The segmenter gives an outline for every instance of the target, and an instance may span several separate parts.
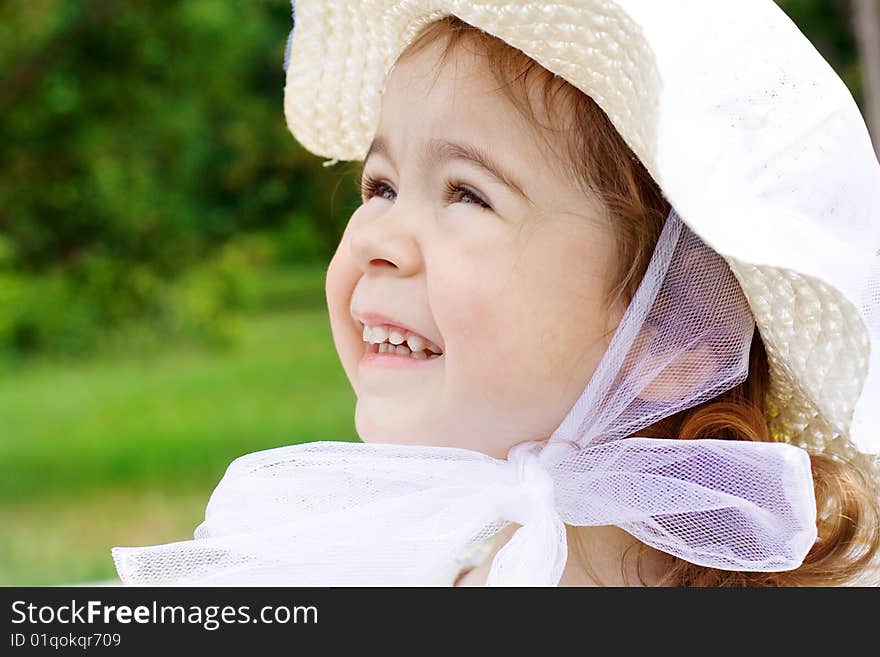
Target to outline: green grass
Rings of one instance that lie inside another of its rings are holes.
[[[118,580],[109,550],[115,546],[156,544],[192,538],[194,529],[204,518],[204,511],[211,491],[205,488],[147,487],[143,488],[118,487],[92,491],[67,498],[43,498],[0,505],[0,522],[5,529],[0,535],[0,586],[31,586],[91,583]]]
[[[149,544],[189,538],[202,516],[208,497],[230,461],[243,453],[311,440],[357,440],[353,422],[354,396],[335,353],[325,307],[267,314],[244,319],[242,344],[224,353],[172,348],[151,357],[99,358],[77,364],[39,363],[0,372],[0,524],[0,584],[49,584],[110,578],[115,575],[108,549],[114,545]]]

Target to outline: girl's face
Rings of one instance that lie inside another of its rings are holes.
[[[434,83],[439,43],[397,63],[387,81],[377,133],[364,165],[365,194],[362,205],[353,213],[327,270],[326,290],[333,340],[356,395],[355,427],[363,442],[451,446],[480,451],[500,459],[519,441],[547,439],[578,398],[602,356],[626,307],[605,308],[604,297],[610,288],[614,241],[597,202],[587,197],[563,171],[532,125],[516,112],[481,61],[465,48],[453,53]],[[374,353],[376,345],[364,342],[364,324],[408,329],[435,343],[443,353],[438,358],[414,359],[407,355]],[[551,142],[561,146],[564,135],[554,134]]]

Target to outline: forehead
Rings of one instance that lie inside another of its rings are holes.
[[[452,50],[441,65],[440,58],[444,43],[439,40],[413,54],[406,54],[398,60],[389,75],[384,92],[378,134],[388,136],[394,149],[406,149],[426,139],[443,138],[469,142],[489,150],[499,158],[508,158],[512,164],[535,162],[537,157],[546,167],[559,164],[559,131],[551,133],[523,117],[502,89],[482,54],[475,51],[475,46],[467,42]],[[551,125],[535,88],[530,85],[528,94],[539,121],[545,125]]]

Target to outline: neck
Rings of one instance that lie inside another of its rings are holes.
[[[574,527],[566,525],[568,545],[568,557],[558,586],[634,586],[653,585],[658,582],[668,564],[669,556],[645,546],[641,572],[637,569],[638,541],[625,531],[614,526]],[[462,575],[455,586],[484,586],[494,557],[520,526],[513,522],[496,535],[493,549],[480,565]]]

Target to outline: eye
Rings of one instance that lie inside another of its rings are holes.
[[[450,180],[445,183],[444,198],[450,202],[463,202],[476,205],[482,209],[491,210],[491,206],[474,190],[458,181]],[[379,196],[387,200],[394,200],[386,195],[395,193],[387,183],[365,175],[359,189],[364,203],[374,196]],[[465,201],[468,197],[472,200]]]
[[[369,176],[364,176],[360,186],[360,191],[364,202],[377,195],[381,196],[387,200],[392,200],[385,196],[386,192],[394,192],[384,181],[379,181],[376,179]]]
[[[492,209],[490,205],[482,199],[478,193],[462,183],[455,181],[448,181],[445,187],[446,199],[451,202],[457,198],[470,197],[475,200],[469,202],[476,204],[482,208],[488,210]]]

